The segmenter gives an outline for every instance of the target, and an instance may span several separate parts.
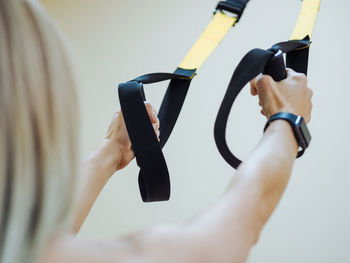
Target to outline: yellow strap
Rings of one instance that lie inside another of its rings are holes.
[[[237,19],[233,17],[230,17],[218,11],[214,16],[211,22],[191,49],[186,56],[179,66],[179,68],[186,69],[198,69],[205,61],[222,40],[231,27],[235,24]]]
[[[301,9],[297,23],[293,31],[291,38],[291,40],[300,40],[308,36],[311,38],[317,16],[317,14],[320,8],[320,4],[321,0],[303,0],[303,4]]]

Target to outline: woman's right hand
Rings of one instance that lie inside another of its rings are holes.
[[[260,75],[251,81],[251,94],[254,96],[258,95],[259,99],[259,104],[262,108],[261,113],[268,118],[274,114],[280,112],[287,112],[302,116],[307,124],[311,118],[312,103],[311,100],[313,94],[312,90],[307,87],[307,79],[305,75],[300,73],[297,73],[291,69],[287,69],[288,75],[286,79],[276,83],[269,75]]]

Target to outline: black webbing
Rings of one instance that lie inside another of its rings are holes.
[[[155,73],[145,75],[128,82],[119,85],[118,90],[120,103],[127,129],[136,158],[137,164],[140,168],[139,179],[139,187],[143,201],[147,202],[168,200],[170,195],[170,185],[169,174],[165,160],[161,149],[164,147],[174,127],[181,110],[183,104],[192,79],[195,74],[197,69],[189,70],[179,68],[173,73]],[[158,142],[144,105],[145,95],[143,88],[143,84],[152,83],[171,79],[162,102],[158,115],[160,122],[160,142]],[[224,1],[220,1],[215,10],[222,11],[227,11],[235,14],[238,21],[242,14],[246,5],[249,0],[228,0]]]
[[[168,200],[170,196],[170,185],[169,174],[165,159],[161,150],[171,133],[182,107],[192,77],[195,71],[178,69],[173,73],[156,73],[144,75],[133,80],[119,85],[118,90],[120,103],[126,126],[135,155],[137,164],[140,168],[139,179],[139,186],[142,199],[146,202]],[[143,101],[146,101],[143,85],[167,80],[171,79],[168,89],[162,103],[158,116],[160,120],[160,143],[158,141]]]
[[[280,59],[277,59],[273,62],[278,52],[286,53],[287,66],[298,72],[307,73],[308,57],[308,51],[310,43],[309,37],[302,40],[296,40],[278,43],[269,49],[268,50],[256,49],[251,50],[241,61],[237,67],[232,77],[219,110],[216,120],[214,130],[214,135],[217,147],[223,158],[235,169],[239,166],[241,162],[230,150],[226,141],[226,128],[229,115],[233,104],[238,95],[245,85],[261,73],[269,74],[273,77],[275,81],[280,81],[286,77],[283,59],[283,55],[281,54]]]

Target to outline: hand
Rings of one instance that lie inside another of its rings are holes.
[[[272,115],[279,112],[287,112],[302,116],[307,124],[311,118],[312,103],[311,100],[313,94],[312,90],[307,87],[307,79],[305,75],[294,71],[290,69],[287,69],[288,76],[286,79],[276,83],[270,76],[261,74],[253,80],[251,82],[251,94],[254,96],[258,95],[259,99],[259,104],[262,108],[261,113],[268,118]]]
[[[73,223],[72,228],[73,232],[77,233],[87,216],[91,208],[99,194],[112,175],[118,170],[124,168],[132,160],[134,156],[122,113],[119,112],[114,114],[113,118],[105,137],[90,153],[82,162],[80,169],[80,176],[78,192],[78,201],[73,216]],[[145,106],[156,134],[159,141],[159,121],[156,115],[156,111],[149,102],[145,102]]]
[[[122,113],[122,112],[115,113],[105,136],[105,137],[90,154],[89,157],[94,160],[94,163],[99,163],[99,166],[103,166],[103,170],[107,171],[108,176],[111,176],[112,174],[128,165],[130,161],[134,158],[134,153],[132,149],[130,140],[127,131]],[[159,140],[159,120],[157,117],[156,111],[153,107],[149,102],[145,102],[145,106],[146,108],[158,140]]]
[[[129,164],[129,163],[134,157],[134,153],[132,149],[130,140],[127,131],[122,113],[120,112],[115,114],[107,132],[105,138],[110,141],[111,147],[114,151],[110,153],[115,155],[114,161],[114,167],[115,171],[122,169]],[[159,141],[159,120],[157,116],[156,110],[154,108],[149,102],[145,102],[145,106],[146,108],[156,135]]]

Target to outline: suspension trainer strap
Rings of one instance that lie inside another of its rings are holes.
[[[156,73],[144,75],[125,83],[119,85],[118,90],[120,103],[129,136],[136,158],[137,164],[140,168],[139,179],[139,185],[141,196],[144,202],[161,201],[168,200],[170,196],[170,184],[169,173],[162,150],[168,139],[174,127],[180,112],[190,85],[193,78],[200,67],[223,39],[226,34],[239,20],[249,0],[227,0],[219,2],[215,10],[213,19],[181,63],[174,73]],[[144,91],[143,84],[148,84],[165,80],[171,80],[167,89],[160,108],[158,116],[160,123],[160,142],[158,142],[146,110],[144,103],[146,99]]]
[[[307,74],[309,47],[311,43],[310,39],[320,5],[320,0],[304,0],[300,15],[292,36],[291,40],[279,43],[267,50],[255,49],[249,52],[242,60],[237,67],[232,77],[221,105],[215,123],[214,132],[215,142],[220,153],[227,163],[237,170],[242,161],[236,157],[230,150],[226,141],[226,130],[228,118],[233,104],[240,92],[248,82],[261,73],[271,75],[275,81],[281,81],[287,77],[283,56],[283,53],[286,53],[286,61],[287,67],[292,68],[293,70]],[[304,151],[300,151],[297,157],[300,157]]]
[[[314,28],[320,6],[321,0],[303,0],[303,4],[300,12],[299,17],[293,31],[292,35],[290,39],[292,40],[296,40],[305,38],[307,36],[312,37],[313,29]]]

